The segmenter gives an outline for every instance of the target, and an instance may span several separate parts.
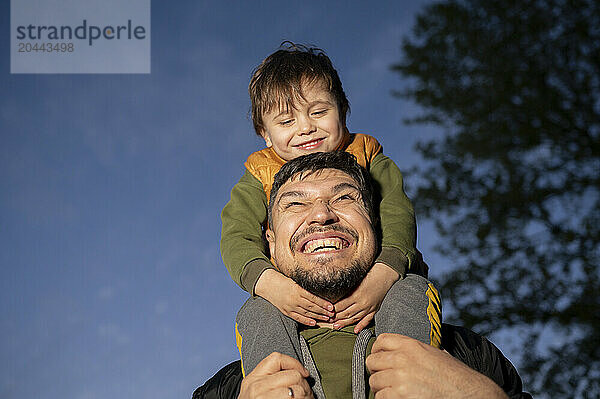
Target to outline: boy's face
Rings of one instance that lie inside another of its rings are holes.
[[[302,91],[305,101],[302,100],[294,104],[295,108],[287,109],[277,108],[268,113],[263,114],[263,120],[264,130],[262,134],[267,146],[272,148],[282,159],[288,161],[303,155],[315,152],[329,152],[335,150],[342,141],[345,129],[345,123],[340,120],[340,113],[336,102],[323,83],[318,81],[312,84],[302,84]]]

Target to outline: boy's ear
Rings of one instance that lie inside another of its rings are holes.
[[[261,133],[262,138],[265,140],[266,147],[270,148],[272,147],[272,143],[270,138],[268,134],[263,130]]]

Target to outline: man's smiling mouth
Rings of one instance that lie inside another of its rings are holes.
[[[306,254],[315,254],[327,252],[340,251],[357,244],[359,238],[357,232],[347,227],[335,224],[328,226],[311,226],[300,233],[292,237],[290,244],[291,251]]]
[[[305,243],[302,247],[302,253],[309,254],[323,252],[338,250],[346,248],[350,245],[347,241],[339,237],[329,237],[327,238],[322,238],[310,240]]]

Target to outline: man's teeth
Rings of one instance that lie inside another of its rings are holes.
[[[325,239],[320,239],[312,240],[305,244],[304,249],[304,253],[316,253],[316,252],[332,250],[332,249],[337,250],[344,248],[344,241],[339,238],[327,238]]]

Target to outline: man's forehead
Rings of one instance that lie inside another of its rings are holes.
[[[278,197],[279,199],[284,192],[294,191],[298,192],[303,191],[317,193],[321,192],[325,193],[329,191],[343,183],[348,183],[343,186],[353,186],[358,189],[358,184],[350,175],[338,169],[331,169],[327,168],[314,171],[301,172],[296,174],[282,185],[278,193]]]

